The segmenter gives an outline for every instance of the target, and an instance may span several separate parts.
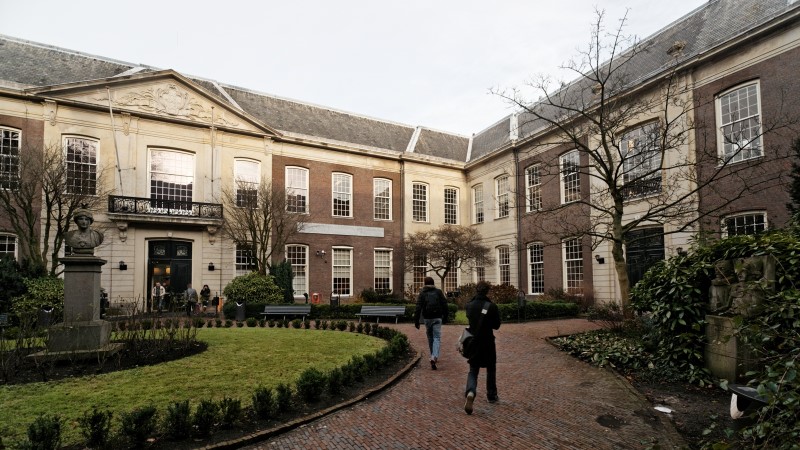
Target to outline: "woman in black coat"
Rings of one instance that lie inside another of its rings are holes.
[[[488,283],[482,281],[477,284],[476,288],[477,294],[466,304],[466,314],[469,321],[469,330],[474,336],[472,344],[473,348],[473,355],[468,360],[470,368],[465,393],[466,399],[465,408],[466,414],[471,414],[473,410],[473,402],[476,395],[478,375],[481,367],[487,369],[486,387],[488,400],[492,403],[498,401],[496,381],[496,349],[493,331],[499,329],[501,322],[498,308],[487,296],[490,287]]]

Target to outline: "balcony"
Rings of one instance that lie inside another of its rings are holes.
[[[223,204],[168,200],[110,195],[108,199],[108,215],[113,220],[131,222],[181,222],[186,224],[209,225],[218,225],[222,222]]]
[[[625,201],[646,197],[652,195],[658,194],[661,192],[662,182],[660,175],[659,177],[648,179],[640,179],[627,183],[621,187],[622,194]]]

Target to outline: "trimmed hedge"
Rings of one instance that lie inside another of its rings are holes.
[[[516,303],[510,304],[497,304],[502,321],[515,321],[524,319],[529,320],[543,319],[565,317],[574,317],[578,315],[580,311],[579,305],[568,302],[527,302],[523,311],[521,311]]]

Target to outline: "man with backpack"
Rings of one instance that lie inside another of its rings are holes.
[[[418,296],[414,317],[416,329],[420,329],[420,315],[424,320],[430,353],[430,364],[432,370],[436,370],[440,350],[441,330],[442,324],[447,322],[448,314],[447,301],[441,290],[435,287],[433,278],[427,276],[424,281],[424,285]]]

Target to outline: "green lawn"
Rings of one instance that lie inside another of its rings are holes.
[[[170,403],[188,398],[193,406],[202,399],[229,397],[240,398],[243,406],[250,406],[252,393],[258,385],[273,387],[280,383],[293,383],[302,371],[309,367],[315,367],[323,371],[342,365],[354,355],[373,353],[385,345],[383,340],[357,333],[334,331],[264,328],[203,328],[198,330],[198,339],[209,343],[208,350],[201,354],[162,364],[106,374],[52,382],[21,385],[0,386],[0,433],[6,443],[24,437],[28,426],[40,413],[58,414],[66,420],[62,433],[65,444],[77,443],[81,439],[76,419],[95,405],[112,411],[116,422],[122,412],[153,403],[162,413]]]

